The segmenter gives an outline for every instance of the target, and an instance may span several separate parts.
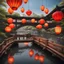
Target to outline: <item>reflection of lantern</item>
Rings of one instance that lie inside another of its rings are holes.
[[[36,20],[35,19],[31,19],[31,22],[34,23],[35,23]]]
[[[46,23],[45,22],[44,27],[48,27],[48,23]]]
[[[44,11],[47,15],[49,12],[48,8],[45,8]]]
[[[11,8],[8,8],[8,13],[11,14],[14,12]]]
[[[38,29],[42,29],[42,24],[41,26],[40,24],[35,27]]]
[[[12,56],[11,55],[8,59],[8,63],[11,64],[15,63],[14,62],[14,57]]]
[[[34,55],[34,51],[31,49],[29,52],[30,57],[32,57]]]
[[[12,30],[15,26],[14,24],[10,24],[9,26]]]
[[[11,28],[7,26],[5,29],[6,32],[11,32]]]
[[[22,6],[21,11],[23,14],[25,10]]]
[[[26,13],[29,17],[32,13],[32,11],[31,10],[27,10]]]
[[[39,54],[37,52],[34,57],[35,60],[39,60]]]
[[[8,5],[9,5],[12,10],[17,10],[20,5],[22,4],[22,0],[6,0]]]
[[[55,32],[56,34],[60,34],[62,31],[61,25],[60,27],[59,25],[55,27]]]
[[[25,5],[28,1],[29,0],[24,0]]]
[[[22,19],[21,22],[24,24],[27,22],[26,19]]]
[[[24,45],[28,46],[28,42],[24,42]]]
[[[44,62],[44,56],[40,55],[39,58],[40,62]]]
[[[44,24],[45,22],[45,20],[44,19],[40,19],[39,22],[40,24]]]
[[[61,11],[57,11],[52,14],[52,18],[57,22],[60,22],[61,21],[63,17],[63,13]]]
[[[7,22],[11,24],[13,21],[13,19],[12,18],[8,18],[7,21]]]
[[[42,12],[43,11],[44,11],[45,8],[43,4],[40,8]]]

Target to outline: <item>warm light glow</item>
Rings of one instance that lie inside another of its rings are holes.
[[[44,11],[45,8],[43,4],[40,8],[42,12],[43,11]]]
[[[39,60],[39,54],[37,52],[34,57],[35,60]]]
[[[21,11],[23,14],[25,10],[22,6]]]
[[[26,19],[22,19],[21,21],[24,25],[27,21]]]
[[[31,19],[31,23],[35,23],[36,20],[35,19]]]
[[[58,26],[55,27],[55,33],[59,35],[62,31],[62,27],[58,25]]]
[[[5,29],[6,32],[11,32],[12,29],[11,28],[7,26]]]
[[[47,8],[45,8],[44,11],[47,15],[49,13],[49,9]]]
[[[44,57],[45,56],[41,55],[39,57],[40,62],[44,62]]]
[[[46,24],[45,22],[44,27],[48,27],[49,26],[47,22]]]
[[[11,14],[15,11],[10,8],[8,8],[8,13]]]
[[[7,21],[9,24],[13,23],[13,19],[12,18],[8,18]]]
[[[40,24],[35,27],[38,29],[42,29],[42,24],[41,26]]]
[[[45,22],[45,20],[44,19],[40,19],[39,22],[40,24],[44,24]]]
[[[30,57],[32,57],[34,55],[34,51],[31,49],[29,52]]]
[[[28,42],[24,42],[24,45],[27,46],[28,46],[29,43]]]
[[[12,29],[15,28],[15,24],[11,24],[8,26]]]

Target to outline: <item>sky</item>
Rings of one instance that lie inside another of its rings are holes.
[[[18,9],[17,11],[14,11],[20,13],[21,16],[22,14],[20,10],[23,6],[25,9],[25,11],[29,9],[33,12],[39,15],[42,14],[47,15],[45,13],[40,10],[40,6],[42,5],[46,6],[44,7],[49,9],[49,12],[51,12],[55,6],[59,4],[62,0],[28,0],[30,1],[26,4],[22,3],[22,4]],[[7,10],[9,7],[10,6],[7,6]]]

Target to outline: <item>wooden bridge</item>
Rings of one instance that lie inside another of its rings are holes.
[[[47,50],[59,58],[64,61],[64,46],[63,46],[59,44],[57,44],[52,41],[50,41],[42,37],[40,37],[33,35],[16,35],[14,36],[4,40],[2,43],[1,45],[0,43],[0,58],[10,47],[11,46],[16,43],[21,42],[21,43],[24,42],[32,42],[38,45],[44,49],[45,50]]]

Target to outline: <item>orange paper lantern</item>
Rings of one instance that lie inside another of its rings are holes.
[[[14,57],[12,56],[11,55],[8,59],[8,63],[11,64],[15,63],[14,62]]]
[[[15,24],[10,24],[9,26],[12,30],[15,26]]]
[[[42,24],[41,26],[40,24],[35,27],[38,29],[42,29]]]
[[[8,13],[11,14],[14,12],[11,8],[8,8]]]
[[[62,31],[62,27],[58,25],[55,27],[55,32],[58,36]]]
[[[32,11],[31,10],[27,10],[26,13],[29,17],[32,13]]]
[[[24,0],[25,5],[28,1],[29,0]]]
[[[12,10],[17,10],[18,8],[18,6],[19,8],[22,3],[22,0],[6,0],[7,4],[9,5]]]
[[[27,21],[26,19],[22,19],[21,21],[24,25]]]
[[[32,57],[34,55],[34,51],[31,49],[29,52],[30,57]]]
[[[21,11],[23,14],[25,10],[22,6]]]
[[[24,42],[24,45],[28,46],[28,42]]]
[[[40,24],[44,24],[45,22],[45,20],[44,19],[40,19],[39,22]]]
[[[39,54],[37,52],[34,57],[35,60],[39,60]]]
[[[35,19],[31,19],[31,23],[35,23],[36,20]]]
[[[45,22],[44,27],[48,27],[49,25],[50,24],[46,23]]]
[[[47,8],[45,8],[44,11],[47,15],[49,13],[49,9]]]
[[[43,11],[44,11],[45,8],[43,4],[40,8],[42,12]]]
[[[7,21],[9,24],[13,23],[13,19],[12,18],[8,18]]]
[[[42,55],[39,56],[39,61],[42,62],[44,62],[44,56]]]
[[[5,29],[6,32],[11,32],[11,28],[7,26]]]

